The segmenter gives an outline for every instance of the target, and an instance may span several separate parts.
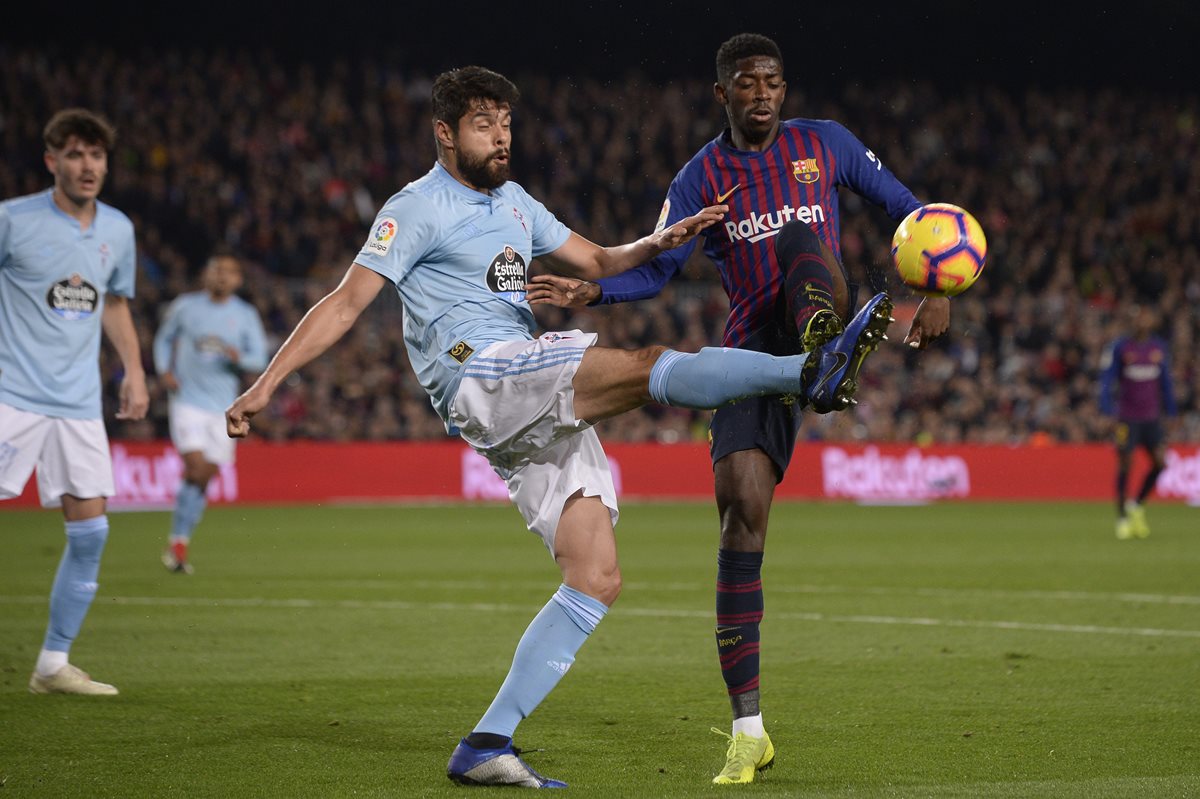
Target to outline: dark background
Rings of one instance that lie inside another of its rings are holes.
[[[1200,16],[1191,2],[1154,0],[1124,4],[952,2],[781,2],[775,3],[643,2],[593,0],[545,2],[336,2],[318,4],[155,3],[139,9],[57,2],[35,16],[3,20],[0,42],[46,45],[48,51],[108,44],[127,49],[189,47],[234,49],[264,47],[310,60],[355,55],[383,56],[426,73],[474,61],[502,71],[618,77],[633,69],[660,79],[712,71],[712,56],[721,41],[741,31],[761,32],[778,40],[786,56],[788,81],[836,83],[907,76],[949,86],[975,83],[1045,87],[1114,85],[1152,92],[1194,89],[1198,82],[1195,50],[1200,44]]]

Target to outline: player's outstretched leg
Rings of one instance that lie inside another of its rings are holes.
[[[806,366],[805,395],[812,410],[822,414],[845,409],[856,402],[854,395],[858,388],[857,377],[864,361],[887,338],[886,331],[893,319],[891,313],[894,305],[885,293],[879,293],[870,299],[846,326],[844,332],[811,354]]]
[[[784,225],[775,239],[774,246],[778,264],[783,274],[785,294],[789,313],[794,321],[804,352],[810,352],[827,343],[843,331],[845,325],[837,312],[835,297],[835,282],[843,282],[839,266],[833,261],[834,257],[805,222],[793,221]]]

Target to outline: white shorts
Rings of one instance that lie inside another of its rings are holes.
[[[61,507],[61,497],[66,494],[82,499],[114,496],[115,492],[111,457],[105,428],[102,419],[77,419],[54,417],[21,410],[0,402],[0,500],[20,496],[36,466],[40,501],[45,508]]]
[[[469,362],[448,414],[464,440],[485,457],[507,484],[510,497],[531,530],[540,536],[553,555],[555,533],[566,500],[581,489],[584,496],[598,496],[609,510],[614,526],[618,517],[616,494],[607,459],[591,425],[574,417],[572,381],[586,349],[594,345],[597,335],[576,330],[547,334],[534,341],[497,342],[484,348]]]
[[[209,463],[223,465],[233,463],[235,456],[236,441],[227,435],[225,418],[222,413],[205,410],[189,404],[172,400],[169,407],[169,426],[172,443],[181,455],[190,452],[201,452]]]

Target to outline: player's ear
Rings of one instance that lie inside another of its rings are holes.
[[[56,169],[57,159],[54,153],[49,149],[44,150],[44,162],[48,171],[53,175],[57,175]]]
[[[725,87],[719,82],[713,83],[713,96],[720,105],[725,106],[728,104],[728,95]]]
[[[435,139],[440,148],[453,149],[454,143],[454,131],[450,125],[445,121],[437,118],[434,122],[434,131]]]

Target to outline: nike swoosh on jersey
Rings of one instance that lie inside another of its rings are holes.
[[[721,204],[736,191],[740,186],[740,182],[726,192],[718,195],[716,199],[715,204]]]

